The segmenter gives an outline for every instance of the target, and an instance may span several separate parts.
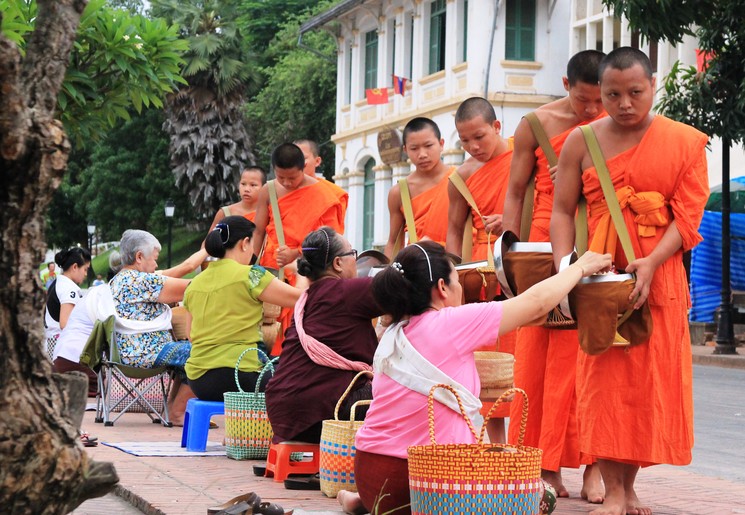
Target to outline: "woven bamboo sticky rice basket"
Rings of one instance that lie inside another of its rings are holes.
[[[274,373],[274,364],[279,358],[266,362],[257,380],[254,392],[244,392],[240,386],[238,373],[240,361],[248,351],[255,350],[266,361],[267,357],[263,352],[255,347],[250,347],[242,352],[237,361],[235,368],[235,380],[238,392],[224,392],[225,416],[225,437],[226,453],[228,457],[236,460],[253,459],[263,459],[267,457],[273,435],[273,431],[267,415],[265,394],[259,391],[263,376],[268,370]]]
[[[360,377],[372,377],[372,372],[366,371],[360,371],[353,379],[336,404],[333,420],[323,420],[320,441],[320,455],[319,474],[321,491],[328,497],[335,497],[341,489],[356,492],[354,463],[356,454],[355,439],[357,430],[362,426],[363,422],[355,420],[355,411],[358,406],[369,405],[372,401],[366,400],[355,402],[351,408],[349,420],[339,420],[339,411],[344,401]]]
[[[482,388],[510,388],[513,384],[514,356],[508,353],[489,351],[475,351],[474,356],[477,370]]]
[[[520,514],[531,515],[539,513],[539,504],[543,494],[543,484],[540,478],[542,450],[523,445],[528,415],[528,400],[524,391],[515,387],[505,392],[490,409],[479,435],[466,415],[460,399],[454,389],[448,385],[439,384],[432,387],[428,400],[429,429],[431,445],[411,446],[408,450],[409,482],[411,501],[411,511],[413,515],[460,514]],[[472,444],[437,444],[435,439],[434,414],[434,394],[437,388],[446,388],[456,397],[464,418],[478,443]],[[523,399],[522,417],[517,445],[483,443],[486,425],[494,409],[507,397],[519,392]]]

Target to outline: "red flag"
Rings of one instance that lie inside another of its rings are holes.
[[[405,93],[405,85],[407,79],[403,77],[399,77],[394,74],[393,77],[393,84],[394,94],[398,94],[404,97]]]
[[[385,104],[389,103],[388,102],[388,88],[374,88],[372,89],[366,89],[365,92],[368,105]]]
[[[712,59],[715,55],[713,51],[704,51],[696,48],[697,71],[700,73],[704,72],[707,67],[708,69],[708,61]]]

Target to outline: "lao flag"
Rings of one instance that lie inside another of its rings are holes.
[[[393,84],[394,94],[398,94],[404,97],[405,91],[406,78],[393,75]]]
[[[367,89],[365,90],[367,102],[368,105],[384,104],[388,103],[388,88],[374,88],[372,89]]]

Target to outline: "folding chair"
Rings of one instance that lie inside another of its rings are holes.
[[[99,389],[95,422],[103,422],[105,426],[112,426],[125,412],[145,412],[153,423],[161,423],[167,427],[172,427],[168,414],[167,401],[170,390],[173,370],[167,367],[149,368],[134,367],[121,363],[118,346],[116,343],[115,318],[112,314],[105,321],[97,320],[91,339],[100,331],[100,338],[105,337],[105,344],[101,345],[103,355],[97,372]],[[118,414],[112,419],[112,413]],[[87,346],[92,344],[90,338]]]

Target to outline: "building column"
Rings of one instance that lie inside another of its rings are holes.
[[[465,151],[461,149],[456,148],[452,148],[446,150],[442,152],[442,159],[444,163],[448,166],[459,166],[463,163],[465,155]]]
[[[349,223],[346,224],[346,236],[354,248],[361,248],[363,241],[364,200],[364,170],[355,170],[347,174],[347,190],[349,194],[349,198],[348,209],[346,219]]]
[[[373,168],[375,175],[375,216],[373,240],[373,247],[382,249],[385,245],[388,239],[390,220],[387,201],[389,192],[392,186],[391,180],[392,170],[389,166],[382,164]]]

